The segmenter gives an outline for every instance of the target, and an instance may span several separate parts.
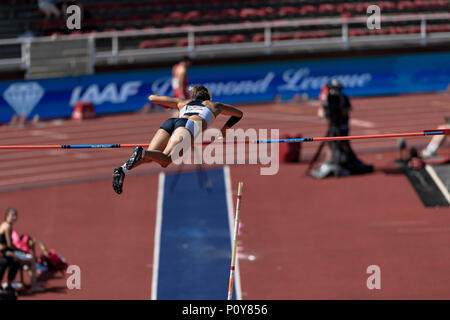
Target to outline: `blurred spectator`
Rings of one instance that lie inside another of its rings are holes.
[[[435,156],[439,147],[442,145],[446,138],[446,135],[434,135],[431,140],[426,147],[422,150],[420,154],[422,158],[430,158]],[[447,123],[439,126],[438,129],[450,129],[450,117],[446,117],[446,119]]]
[[[342,92],[343,86],[337,79],[332,79],[327,85],[322,88],[320,95],[320,99],[321,105],[318,110],[318,117],[328,120],[328,131],[327,136],[331,137],[342,136],[348,136],[349,132],[349,123],[351,108],[350,99]],[[370,165],[366,165],[358,159],[352,149],[349,141],[331,141],[326,143],[328,147],[326,159],[312,174],[315,178],[324,178],[331,175],[340,176],[372,172],[374,168]]]
[[[11,257],[19,261],[20,265],[28,267],[30,271],[31,275],[31,288],[32,292],[40,292],[44,290],[44,288],[37,284],[36,273],[37,271],[35,258],[28,250],[24,250],[16,246],[13,242],[13,236],[12,238],[13,231],[12,227],[17,220],[17,210],[12,208],[11,208],[6,211],[5,216],[5,220],[0,227],[0,245],[4,245],[2,254],[7,257]],[[23,248],[23,243],[21,245]]]
[[[173,95],[175,98],[188,99],[190,98],[190,94],[188,90],[188,85],[187,68],[192,65],[192,60],[186,55],[181,61],[173,66],[172,71],[172,83]]]
[[[7,284],[6,290],[14,290],[12,284],[19,269],[21,265],[20,261],[14,256],[13,252],[15,249],[11,241],[12,224],[13,224],[16,218],[15,211],[14,209],[7,209],[5,217],[5,221],[0,224],[0,283],[3,279],[4,274],[7,268],[8,269]]]
[[[33,257],[36,257],[35,245],[36,241],[31,236],[27,235],[20,235],[17,231],[13,230],[12,235],[12,241],[15,246],[20,249],[24,251],[33,255]]]
[[[55,0],[56,5],[61,12],[67,20],[68,15],[67,14],[67,8],[71,6],[71,5],[75,5],[79,7],[83,18],[86,18],[84,14],[84,10],[82,5],[80,1],[66,0]]]
[[[2,283],[4,275],[4,274],[8,269],[7,284],[5,290],[14,290],[12,286],[12,282],[13,282],[19,269],[20,269],[20,262],[16,259],[12,257],[4,255],[4,254],[0,249],[0,283]]]
[[[45,14],[46,18],[47,19],[48,19],[53,15],[57,18],[59,18],[61,14],[59,10],[57,8],[53,3],[52,0],[38,0],[38,4],[39,10]]]

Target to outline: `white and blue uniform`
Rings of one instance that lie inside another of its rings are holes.
[[[192,101],[187,104],[181,109],[179,114],[179,118],[182,118],[187,115],[190,116],[194,115],[198,116],[204,120],[208,126],[214,121],[215,117],[209,108],[205,106],[199,101]],[[201,131],[202,121],[195,121],[188,119],[185,126],[193,135],[195,138]]]

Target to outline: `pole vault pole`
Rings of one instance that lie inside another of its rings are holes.
[[[450,129],[446,129],[438,130],[434,130],[426,130],[419,132],[404,133],[382,134],[369,135],[351,136],[324,137],[299,138],[289,139],[260,140],[253,141],[253,143],[259,144],[266,143],[281,143],[304,142],[332,141],[354,140],[363,139],[395,138],[399,138],[419,136],[440,135],[450,135]]]
[[[238,186],[238,190],[236,207],[236,211],[234,223],[233,242],[231,262],[230,271],[228,291],[227,301],[232,299],[233,286],[236,260],[237,241],[239,225],[239,221],[241,202],[243,187],[243,182],[239,182]]]

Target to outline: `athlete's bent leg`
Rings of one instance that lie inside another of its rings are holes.
[[[112,185],[114,190],[117,194],[121,194],[123,190],[123,185],[125,177],[126,171],[136,167],[143,163],[147,163],[153,161],[149,158],[145,157],[145,153],[142,147],[136,146],[132,154],[125,164],[120,167],[114,168],[113,173],[113,178]],[[162,151],[167,145],[170,138],[170,133],[163,129],[158,129],[158,130],[152,139],[149,145],[148,150],[153,150]]]
[[[190,147],[192,143],[191,134],[185,127],[180,127],[175,130],[170,139],[166,147],[163,152],[159,151],[145,151],[145,157],[159,163],[164,168],[168,166],[172,161],[172,152],[176,145],[185,141],[189,142]]]

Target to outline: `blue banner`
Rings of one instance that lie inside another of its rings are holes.
[[[442,91],[446,89],[450,82],[450,52],[440,53],[397,55],[391,55],[380,57],[341,58],[278,62],[255,63],[192,67],[188,71],[190,84],[204,84],[210,89],[214,100],[233,104],[271,101],[278,95],[283,99],[291,99],[296,93],[306,94],[313,98],[318,97],[321,87],[332,77],[338,77],[345,86],[345,92],[350,96],[367,96]],[[65,117],[71,117],[74,104],[78,101],[89,101],[93,103],[98,114],[103,114],[135,111],[141,109],[147,101],[147,97],[151,94],[172,95],[170,68],[142,71],[106,73],[86,76],[38,80],[6,81],[0,82],[0,122],[8,122],[14,114],[25,114],[30,118],[37,114],[43,119]]]

